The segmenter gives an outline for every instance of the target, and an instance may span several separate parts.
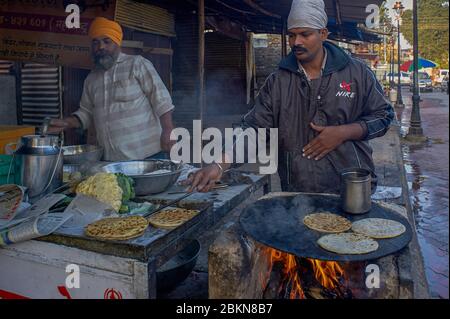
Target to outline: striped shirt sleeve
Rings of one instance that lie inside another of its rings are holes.
[[[143,91],[149,100],[151,105],[155,112],[158,117],[174,109],[174,106],[170,95],[165,85],[151,62],[143,57],[137,59],[135,66],[135,75],[139,82]]]
[[[79,109],[71,115],[77,116],[76,117],[80,120],[82,125],[82,129],[88,129],[90,126],[92,122],[92,117],[94,105],[88,89],[88,78],[87,78],[84,83],[83,88]]]

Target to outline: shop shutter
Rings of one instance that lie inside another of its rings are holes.
[[[61,106],[61,67],[55,66],[31,63],[23,63],[21,70],[21,124],[38,125],[42,124],[44,118],[48,116],[52,118],[59,118],[62,113]]]
[[[117,0],[116,9],[115,20],[123,26],[145,32],[171,37],[175,37],[175,23],[174,16],[165,9],[150,5],[127,0]]]
[[[10,74],[12,66],[13,66],[13,62],[11,61],[0,60],[0,75],[3,74]]]

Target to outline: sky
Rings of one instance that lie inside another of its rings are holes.
[[[392,9],[396,1],[399,1],[397,0],[387,0],[386,7],[387,7],[391,10],[389,10],[389,15],[392,17],[390,18],[394,18],[394,10]],[[405,39],[401,34],[401,40],[400,42],[401,48],[408,49],[408,48],[412,48],[412,45]],[[403,0],[402,3],[405,8],[405,10],[412,10],[412,0]],[[400,29],[401,31],[401,26]]]

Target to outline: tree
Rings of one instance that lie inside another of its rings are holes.
[[[393,30],[392,21],[389,15],[389,9],[385,0],[380,7],[380,11],[379,14],[380,18],[379,23],[379,27],[374,30],[386,34],[392,34]],[[384,58],[385,50],[386,48],[386,56],[386,61],[391,61],[391,50],[392,46],[391,41],[392,37],[387,35],[385,37],[386,42],[384,41],[374,46],[374,50],[378,55],[380,57]],[[394,55],[394,59],[396,59],[396,55]],[[386,47],[385,49],[385,45],[386,43]]]
[[[438,63],[440,68],[449,68],[449,31],[448,24],[449,18],[448,1],[440,0],[427,0],[425,1],[418,1],[418,5],[419,55],[424,58],[431,60]],[[413,40],[412,10],[406,10],[402,17],[402,22],[401,31],[406,40],[412,44]]]

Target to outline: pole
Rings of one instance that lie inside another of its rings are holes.
[[[387,44],[386,35],[383,35],[383,39],[384,51],[384,64],[388,63],[387,62]],[[383,32],[386,33],[386,26],[383,27]]]
[[[205,9],[204,0],[198,0],[198,47],[198,78],[199,84],[198,97],[200,113],[200,132],[202,135],[203,129],[203,123],[205,103],[204,88],[204,75],[205,53]],[[203,161],[201,161],[202,165],[203,167]],[[201,151],[202,148],[200,148],[200,153]],[[201,153],[200,154],[199,154],[201,159]],[[202,143],[202,141],[199,142]]]
[[[389,78],[388,76],[389,84],[389,89],[392,89],[392,55],[390,56],[389,65]]]
[[[284,18],[280,21],[282,21],[282,25],[281,46],[282,46],[281,50],[282,58],[286,57],[287,55],[287,41],[286,43],[287,29],[286,21]]]
[[[420,101],[418,79],[418,19],[417,4],[417,0],[413,0],[413,68],[413,85],[414,83],[413,91],[413,95],[412,99],[413,103],[412,107],[410,125],[408,136],[423,137],[423,130],[421,126],[420,107]]]
[[[392,89],[394,86],[394,41],[394,37],[392,37],[391,40],[391,61],[390,66],[391,70],[390,79],[390,88]]]
[[[398,76],[397,91],[398,89],[397,96],[397,101],[395,105],[397,107],[404,107],[401,91],[401,69],[400,71],[401,55],[400,36],[400,14],[398,17],[398,29],[397,27],[398,35],[398,58],[397,65],[398,63],[398,68],[397,73],[398,71]]]

